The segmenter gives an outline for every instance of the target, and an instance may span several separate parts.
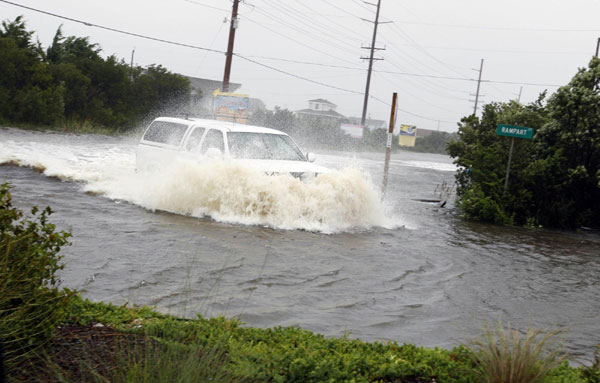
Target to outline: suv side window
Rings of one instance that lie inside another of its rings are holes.
[[[200,127],[196,127],[192,132],[188,138],[185,148],[187,151],[194,152],[198,152],[199,147],[201,140],[202,137],[205,131],[205,128]]]
[[[143,140],[174,146],[179,146],[188,127],[188,125],[164,121],[154,121],[150,126],[144,135]]]
[[[224,154],[224,144],[223,133],[219,130],[212,129],[207,132],[202,145],[201,153],[202,155],[206,154],[207,150],[210,148],[215,148],[219,149]]]

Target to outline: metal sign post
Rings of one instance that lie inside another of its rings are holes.
[[[511,143],[510,147],[505,180],[503,192],[503,196],[505,194],[508,186],[510,172],[510,168],[512,157],[514,145],[515,138],[532,139],[534,131],[533,128],[503,124],[497,124],[497,135],[511,137]]]
[[[385,194],[387,186],[389,169],[389,165],[391,153],[391,149],[393,137],[393,132],[395,124],[397,96],[397,92],[394,92],[393,95],[391,114],[387,139],[386,150],[383,179],[381,191],[382,201],[385,197]]]

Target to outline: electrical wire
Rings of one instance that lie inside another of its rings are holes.
[[[286,4],[285,8],[276,3],[274,3],[269,0],[262,0],[268,7],[269,11],[273,11],[278,12],[284,15],[285,23],[280,18],[262,8],[256,7],[264,13],[269,15],[269,17],[281,23],[286,26],[292,26],[292,22],[294,21],[309,28],[309,30],[299,28],[297,24],[293,26],[302,30],[302,32],[306,34],[314,35],[313,31],[320,33],[314,38],[323,43],[323,37],[327,36],[331,39],[339,42],[342,44],[347,46],[348,42],[340,40],[341,39],[350,40],[354,42],[361,42],[357,38],[340,33],[336,30],[337,34],[332,34],[333,29],[328,28],[324,28],[322,24],[316,22],[310,18],[305,18],[303,14],[288,4]]]
[[[190,0],[183,0],[183,1],[194,4],[200,6],[204,7],[221,11],[224,11],[228,13],[231,11],[229,9],[225,9],[212,6],[204,4],[205,3],[200,3],[196,1]]]
[[[187,48],[196,49],[221,54],[227,54],[224,51],[188,44],[176,42],[113,28],[104,26],[81,20],[34,8],[19,4],[6,0],[0,0],[2,2],[26,9],[58,18],[82,24],[91,27],[96,27],[100,29],[108,30],[113,32],[132,36],[144,39]],[[403,72],[384,71],[378,72],[419,77],[426,77],[453,80],[468,81],[478,81],[474,79],[457,77],[431,75]],[[505,84],[550,87],[560,87],[565,84],[534,83],[513,81],[489,80],[481,80],[482,83],[485,82]],[[308,64],[308,62],[275,58],[268,59],[287,61]],[[311,63],[313,65],[332,66],[327,64]],[[345,67],[348,69],[360,69],[356,68]],[[233,55],[242,56],[234,53]],[[334,66],[342,68],[342,66]],[[260,57],[267,58],[265,56]]]
[[[467,29],[490,30],[508,31],[529,32],[599,32],[600,28],[580,28],[582,29],[569,28],[565,29],[561,28],[542,28],[520,27],[505,27],[487,26],[467,25],[449,24],[429,23],[425,22],[403,21],[399,21],[403,24],[409,24],[429,26],[440,27],[445,27]]]
[[[105,26],[73,18],[42,10],[5,0],[0,0],[0,2],[5,3],[54,17],[93,27],[157,42],[215,53],[224,54],[227,52],[214,49],[162,39]],[[344,88],[325,83],[268,65],[239,54],[232,53],[241,59],[282,74],[315,84],[349,93],[363,95],[364,92]],[[477,81],[473,79],[445,76],[437,76],[409,73],[385,71],[379,71],[382,73],[387,73],[420,77],[428,77],[452,80],[473,81]],[[525,85],[551,87],[558,87],[562,85],[539,83],[533,83],[510,81],[488,80],[481,80],[482,83],[488,82],[493,83],[519,85]],[[457,121],[451,121],[432,118],[428,117],[402,109],[397,109],[405,113],[420,118],[432,121],[438,121],[446,123],[454,123]],[[389,106],[390,104],[370,94],[370,98]],[[311,63],[315,65],[329,66],[327,64]],[[350,69],[359,69],[357,68],[347,68]],[[284,60],[287,61],[295,61],[293,60]],[[303,63],[307,64],[307,62],[298,62]]]
[[[56,14],[38,9],[15,3],[5,0],[0,0],[2,2],[26,9],[58,18],[81,24],[89,27],[93,27],[140,38],[164,43],[183,47],[207,51],[210,52],[223,54],[227,52],[222,51],[188,44],[180,43],[168,40],[148,36],[104,26],[81,20]]]
[[[269,31],[274,33],[279,36],[283,37],[300,45],[306,48],[314,51],[329,57],[334,58],[341,61],[352,64],[352,62],[348,60],[342,59],[338,56],[333,55],[328,52],[323,51],[312,46],[301,42],[293,38],[283,34],[280,32],[268,27],[263,24],[248,18],[245,18],[246,21],[249,21],[254,24]]]

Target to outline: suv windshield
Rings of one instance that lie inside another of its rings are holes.
[[[290,137],[286,135],[263,133],[241,132],[228,132],[227,135],[230,156],[234,158],[245,159],[291,160],[300,161],[306,160],[301,152],[294,143]]]

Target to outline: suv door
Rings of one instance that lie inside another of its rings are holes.
[[[225,144],[224,135],[222,131],[217,129],[209,129],[206,133],[203,140],[202,145],[200,152],[201,155],[206,155],[208,149],[213,148],[218,149],[222,155],[225,155]]]

